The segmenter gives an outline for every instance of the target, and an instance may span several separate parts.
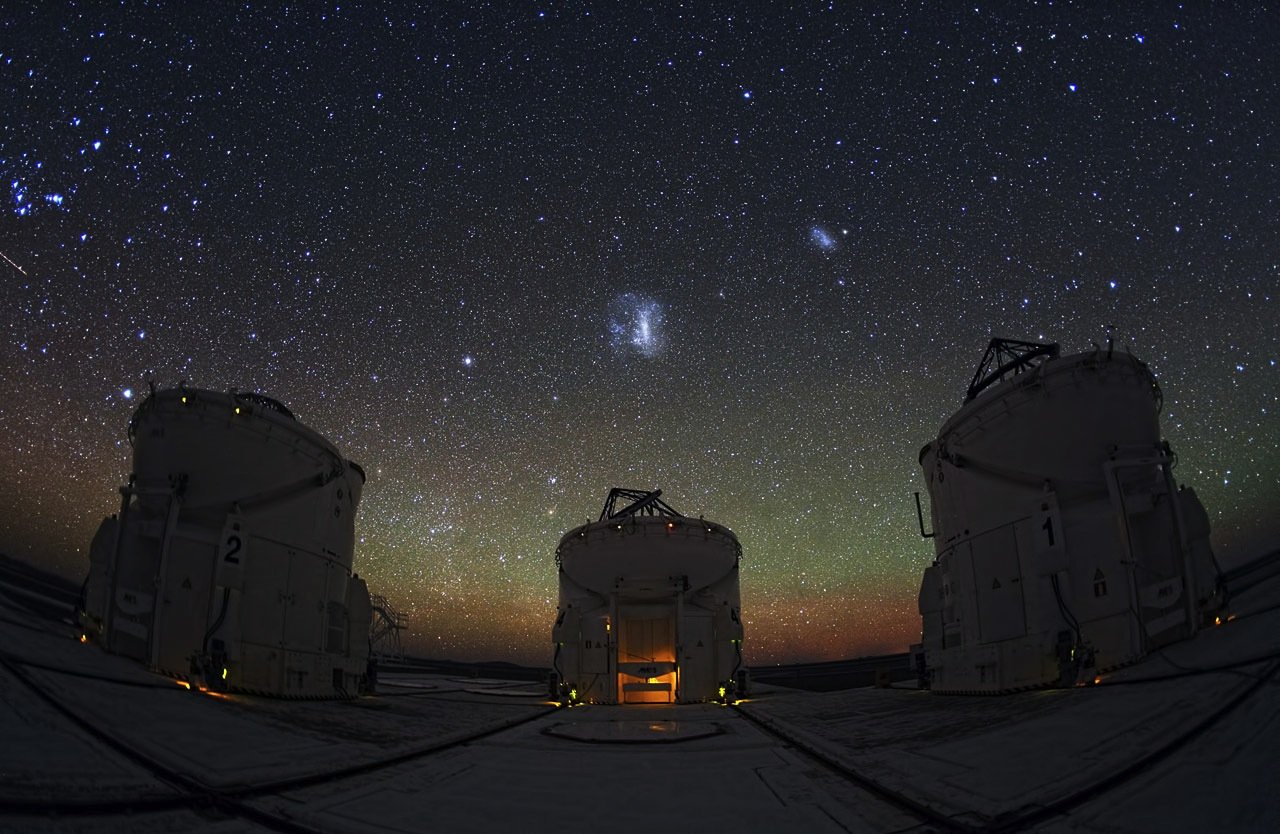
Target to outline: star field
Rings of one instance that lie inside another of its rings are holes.
[[[0,9],[0,463],[0,548],[81,577],[94,528],[117,504],[130,467],[126,424],[148,383],[260,391],[280,400],[370,474],[357,520],[356,570],[410,615],[409,649],[436,656],[547,663],[556,596],[555,547],[562,532],[596,515],[609,487],[661,488],[673,507],[726,524],[743,542],[743,611],[751,663],[825,659],[901,649],[920,635],[915,592],[933,549],[916,532],[917,453],[961,402],[972,371],[992,335],[1059,342],[1068,354],[1114,336],[1153,368],[1166,395],[1161,426],[1211,515],[1218,555],[1235,559],[1275,545],[1280,494],[1280,155],[1276,97],[1280,16],[1263,5],[1222,8],[1008,3],[962,7],[805,3],[767,11],[696,4],[620,9],[611,4],[241,4],[29,2]]]

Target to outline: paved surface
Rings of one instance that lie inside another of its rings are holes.
[[[1280,692],[1273,664],[1280,650],[1280,577],[1233,602],[1239,618],[1110,676],[1098,687],[991,697],[938,696],[905,688],[809,693],[763,686],[738,710],[712,705],[553,708],[532,684],[413,674],[385,675],[380,695],[348,701],[292,701],[199,694],[77,640],[78,631],[0,592],[0,831],[260,830],[381,831],[571,831],[590,826],[617,831],[900,831],[929,829],[840,774],[841,766],[973,829],[1063,803],[1028,826],[1055,831],[1280,831],[1274,774],[1280,755]],[[747,716],[780,730],[827,761],[823,763],[747,720]],[[1186,732],[1233,703],[1230,713],[1187,740]]]

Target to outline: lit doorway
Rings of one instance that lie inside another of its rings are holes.
[[[670,606],[625,606],[621,612],[618,635],[618,688],[623,704],[672,703],[676,700],[677,677],[675,645],[676,635],[675,618]]]

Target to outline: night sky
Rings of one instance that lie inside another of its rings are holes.
[[[260,391],[282,401],[370,474],[357,520],[356,571],[410,615],[409,648],[432,656],[548,663],[556,597],[555,544],[567,529],[597,516],[609,487],[657,488],[678,511],[724,523],[740,537],[748,657],[755,664],[898,651],[920,636],[915,594],[932,545],[918,537],[912,491],[924,489],[916,454],[955,409],[991,336],[1060,342],[1067,354],[1114,336],[1153,368],[1166,395],[1161,427],[1181,459],[1175,476],[1196,488],[1210,512],[1218,556],[1238,560],[1280,540],[1280,147],[1280,15],[1259,5],[1087,4],[775,4],[485,4],[66,3],[30,0],[0,9],[0,509],[0,549],[80,578],[95,525],[116,508],[130,468],[126,424],[148,384]]]

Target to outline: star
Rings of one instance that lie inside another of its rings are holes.
[[[971,15],[944,34],[919,14],[878,17],[850,5],[797,6],[783,22],[763,4],[686,19],[681,32],[640,8],[579,15],[478,3],[366,21],[348,4],[288,12],[255,3],[177,18],[152,7],[48,0],[5,13],[0,143],[0,374],[17,394],[0,402],[0,455],[13,503],[0,550],[82,580],[96,523],[117,511],[132,468],[128,422],[154,384],[265,393],[369,473],[356,518],[355,571],[410,615],[409,651],[547,666],[557,587],[554,551],[561,534],[597,513],[609,487],[659,488],[675,508],[731,527],[743,541],[742,604],[751,663],[830,659],[902,650],[921,636],[917,597],[935,542],[920,538],[911,493],[925,488],[917,453],[959,406],[991,337],[1057,342],[1068,353],[1114,338],[1153,369],[1164,397],[1161,432],[1178,454],[1177,480],[1195,489],[1210,513],[1214,553],[1228,565],[1276,543],[1280,456],[1274,429],[1280,373],[1272,323],[1277,320],[1274,161],[1265,142],[1280,117],[1269,68],[1276,47],[1257,16],[1186,4],[1173,27],[1164,11],[1135,6],[1108,22],[1073,7]],[[1064,91],[1070,107],[1043,106]]]

